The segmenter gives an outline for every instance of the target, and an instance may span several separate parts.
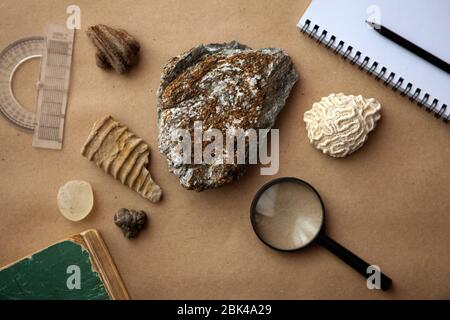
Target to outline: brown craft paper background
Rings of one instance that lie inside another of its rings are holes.
[[[404,298],[450,298],[450,171],[448,165],[450,154],[450,127],[444,124],[299,33],[295,25],[310,2],[306,0],[278,1],[263,0],[189,1],[154,0],[150,1],[78,1],[82,11],[82,31],[77,31],[63,151],[38,150],[31,147],[32,136],[19,130],[0,117],[0,265],[4,265],[56,241],[89,228],[97,228],[104,238],[132,297],[136,299],[273,299],[360,298],[381,299]],[[253,196],[261,185],[275,177],[261,176],[257,167],[250,168],[241,181],[213,191],[198,193],[182,189],[175,176],[168,172],[166,160],[157,152],[156,93],[162,68],[169,59],[200,43],[222,42],[236,39],[254,48],[282,47],[290,54],[301,77],[277,123],[280,133],[280,169],[277,176],[296,176],[307,180],[319,190],[325,202],[328,234],[371,263],[376,264],[395,281],[393,289],[386,293],[368,290],[363,278],[323,248],[317,246],[298,253],[287,254],[272,251],[259,242],[249,223],[249,207]],[[95,120],[110,113],[146,140],[152,147],[151,172],[164,191],[164,200],[155,206],[111,178],[80,155],[80,150]],[[363,95],[379,99],[383,107],[382,121],[362,150],[344,160],[335,160],[323,155],[307,142],[303,114],[313,103],[332,92]],[[66,23],[66,9],[73,1],[46,1],[2,0],[0,4],[0,48],[25,36],[42,35],[46,23]],[[126,77],[95,67],[94,49],[85,34],[86,27],[99,23],[125,28],[140,40],[142,48],[140,65]],[[74,178],[91,182],[95,195],[95,209],[84,222],[73,223],[65,219],[57,210],[56,197],[59,186]],[[144,209],[150,213],[150,226],[133,241],[126,240],[113,222],[113,214],[121,207]],[[18,94],[30,104],[34,101],[34,91],[17,85]],[[19,70],[20,79],[31,84],[37,72],[31,76]]]

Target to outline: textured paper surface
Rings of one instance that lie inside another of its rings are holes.
[[[63,151],[36,150],[31,147],[32,136],[21,132],[0,117],[0,265],[4,265],[69,235],[92,227],[100,230],[133,299],[200,298],[258,298],[262,299],[347,298],[387,299],[392,298],[450,298],[450,232],[450,173],[447,167],[450,154],[450,128],[398,95],[300,34],[296,28],[298,20],[308,5],[308,1],[241,1],[77,1],[82,11],[82,30],[76,34],[71,84]],[[168,59],[200,43],[220,42],[235,39],[255,48],[270,46],[284,48],[292,57],[301,77],[277,123],[280,130],[280,176],[295,176],[305,179],[317,188],[325,201],[328,234],[370,262],[378,265],[395,281],[392,290],[386,293],[368,290],[362,277],[321,247],[313,247],[299,253],[287,254],[272,251],[259,242],[250,225],[249,208],[253,195],[262,184],[275,177],[259,176],[259,168],[251,168],[240,182],[209,192],[199,193],[183,190],[176,177],[168,173],[165,159],[157,153],[156,94],[161,70]],[[164,191],[164,200],[155,206],[108,176],[80,155],[80,150],[95,120],[108,113],[125,123],[152,146],[150,171]],[[307,142],[303,114],[313,103],[333,91],[378,98],[383,107],[381,122],[362,150],[343,160],[336,160],[323,155]],[[139,39],[142,45],[142,59],[138,67],[125,77],[95,67],[95,50],[84,33],[88,25],[103,23],[125,28]],[[65,23],[66,8],[73,1],[5,1],[0,2],[0,48],[19,38],[41,33],[46,23]],[[73,178],[89,181],[94,189],[95,205],[92,213],[84,222],[70,223],[57,211],[56,198],[59,187]],[[114,212],[121,207],[147,210],[151,215],[149,227],[134,241],[127,241],[113,222]],[[31,90],[25,88],[18,94],[26,101],[34,101]],[[18,76],[32,84],[31,79],[22,72]]]

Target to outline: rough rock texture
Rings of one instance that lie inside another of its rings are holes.
[[[162,195],[162,189],[154,182],[148,169],[148,165],[150,160],[150,148],[148,144],[138,137],[124,125],[114,119],[110,116],[106,116],[95,123],[88,138],[80,153],[89,160],[94,162],[97,166],[124,184],[131,188],[150,201],[155,203],[159,201]]]
[[[96,63],[98,67],[107,69],[112,67],[118,73],[122,74],[130,70],[133,66],[137,64],[140,50],[140,45],[138,41],[126,31],[122,29],[115,29],[105,25],[99,24],[88,28],[87,34],[97,49],[96,56]]]
[[[327,155],[337,158],[345,157],[356,151],[362,147],[368,138],[370,132],[376,128],[377,123],[381,117],[381,106],[379,102],[372,98],[367,99],[361,96],[346,95],[342,94],[332,94],[327,97],[322,98],[320,102],[314,103],[313,108],[305,113],[304,118],[310,143]]]
[[[291,59],[283,50],[270,48],[255,50],[234,41],[229,43],[219,44],[200,45],[171,60],[165,67],[162,74],[160,87],[157,94],[158,100],[159,151],[166,156],[170,171],[179,177],[181,185],[188,189],[200,191],[221,186],[241,177],[247,167],[243,164],[229,164],[225,163],[207,164],[188,164],[180,160],[179,153],[173,151],[179,147],[177,141],[172,141],[171,132],[177,129],[189,129],[192,133],[195,121],[202,121],[203,131],[209,128],[220,129],[225,140],[227,129],[268,129],[272,127],[298,77]]]
[[[117,226],[121,228],[123,232],[125,237],[130,239],[136,237],[140,231],[144,228],[147,222],[147,214],[143,211],[137,211],[129,209],[123,208],[118,210],[114,217],[114,221]]]

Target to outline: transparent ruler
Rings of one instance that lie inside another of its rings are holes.
[[[39,148],[58,149],[62,149],[64,125],[68,96],[73,47],[74,35],[74,30],[68,30],[65,26],[50,25],[47,29],[47,34],[45,42],[45,49],[42,57],[40,75],[38,83],[36,122],[32,145]]]
[[[61,150],[62,146],[65,116],[68,96],[74,37],[74,30],[68,30],[65,26],[51,25],[46,28],[46,37],[32,37],[19,40],[6,47],[0,54],[0,113],[8,120],[21,129],[30,132],[34,132],[32,145],[35,147]],[[35,112],[21,106],[15,97],[12,88],[12,83],[15,72],[22,63],[35,58],[41,58],[40,73],[37,85],[37,104]]]

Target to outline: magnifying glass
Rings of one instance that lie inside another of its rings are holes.
[[[251,205],[251,221],[254,231],[262,242],[271,248],[279,251],[288,252],[297,251],[314,244],[322,245],[357,271],[367,279],[373,274],[368,274],[369,264],[327,236],[324,231],[324,222],[325,210],[323,202],[318,192],[308,183],[296,178],[280,178],[272,181],[263,186],[257,193]],[[382,290],[387,290],[393,281],[381,272],[379,284]]]

